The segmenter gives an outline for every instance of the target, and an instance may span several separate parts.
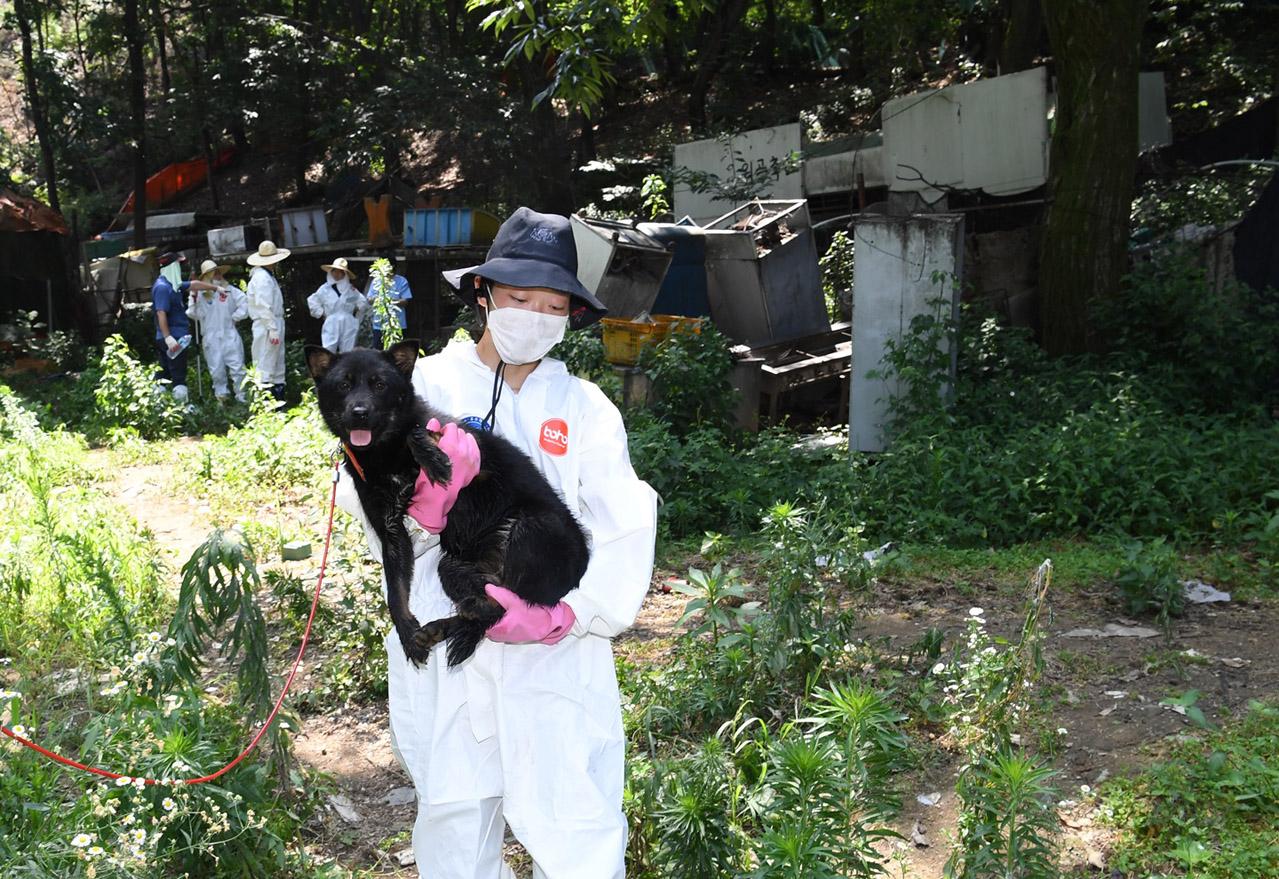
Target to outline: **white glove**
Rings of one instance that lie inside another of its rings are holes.
[[[163,339],[171,356],[174,355],[178,352],[179,344],[177,340],[169,334]]]
[[[275,345],[280,343],[280,337],[278,331],[274,330],[268,330],[268,340],[270,344]]]

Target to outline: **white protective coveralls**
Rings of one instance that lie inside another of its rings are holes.
[[[209,370],[215,396],[223,400],[228,394],[227,374],[236,400],[244,401],[243,381],[245,372],[243,342],[234,324],[248,316],[247,298],[244,292],[234,286],[223,284],[216,292],[206,291],[192,292],[189,314],[198,324],[202,350]]]
[[[355,348],[360,316],[368,303],[363,294],[350,283],[349,276],[345,276],[339,281],[334,279],[334,273],[330,270],[327,280],[307,299],[308,308],[313,317],[323,318],[321,342],[324,347],[336,353],[343,353]]]
[[[592,559],[579,587],[565,598],[577,617],[570,634],[557,644],[505,644],[484,638],[472,658],[451,671],[438,647],[425,668],[415,668],[405,657],[394,629],[388,636],[390,726],[394,750],[414,782],[419,802],[412,842],[421,876],[433,879],[514,879],[501,857],[505,820],[533,858],[535,879],[623,879],[628,825],[623,811],[624,735],[611,639],[633,623],[651,582],[656,532],[656,494],[633,473],[621,414],[597,387],[570,375],[562,362],[546,359],[526,378],[518,394],[505,387],[497,407],[495,431],[529,454],[588,530]],[[459,418],[484,417],[489,407],[494,374],[478,357],[474,342],[453,341],[443,352],[418,362],[414,387],[434,408]],[[410,607],[421,623],[453,613],[438,579],[439,540],[409,519],[416,557]],[[360,518],[358,500],[343,468],[339,493],[342,505]],[[376,536],[366,527],[372,553],[381,560]]]
[[[273,274],[266,267],[256,266],[251,271],[246,290],[248,313],[252,320],[253,335],[251,348],[254,365],[261,383],[268,386],[285,384],[284,304],[282,292]],[[274,332],[279,340],[279,344],[271,344],[270,337]]]

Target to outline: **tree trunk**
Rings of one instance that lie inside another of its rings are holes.
[[[669,83],[673,84],[679,81],[684,72],[684,51],[680,38],[680,29],[677,24],[681,21],[678,7],[673,0],[666,0],[666,19],[667,25],[662,34],[662,45],[666,76]]]
[[[532,183],[538,199],[537,210],[565,215],[570,215],[575,207],[571,187],[571,150],[567,138],[567,129],[556,112],[552,100],[544,99],[531,111],[534,134],[531,142],[524,145],[530,152],[524,166],[532,175]],[[540,63],[534,63],[521,55],[516,64],[524,98],[527,104],[546,87],[546,68]]]
[[[60,211],[55,156],[47,113],[39,87],[33,49],[28,0],[15,0],[14,10],[20,26],[22,45],[22,73],[26,86],[28,105],[42,157],[42,169],[46,182],[48,205],[56,211]]]
[[[757,57],[765,75],[770,76],[775,72],[777,41],[778,19],[776,7],[776,0],[763,0],[765,16],[757,50]]]
[[[1008,0],[1008,22],[999,51],[1000,74],[1008,74],[1023,71],[1033,66],[1044,28],[1044,14],[1041,0]]]
[[[153,9],[156,35],[157,58],[159,63],[161,79],[160,83],[162,96],[167,99],[171,90],[171,79],[168,63],[164,11],[158,2]]]
[[[690,89],[688,108],[690,122],[694,131],[704,131],[708,123],[706,104],[708,94],[715,77],[723,66],[731,38],[749,4],[749,0],[719,0],[711,14],[697,53],[697,71]]]
[[[1137,110],[1140,37],[1148,0],[1117,0],[1103,5],[1090,0],[1044,0],[1045,19],[1054,54],[1057,83],[1057,106],[1050,158],[1049,199],[1041,242],[1039,282],[1041,343],[1051,355],[1080,354],[1093,347],[1088,322],[1088,303],[1095,298],[1113,296],[1127,267],[1127,246],[1138,149]]]
[[[134,247],[140,249],[146,246],[146,231],[147,203],[145,70],[143,60],[143,43],[145,36],[140,27],[139,12],[139,0],[124,0],[123,11],[123,26],[129,61],[128,88],[134,156],[134,191],[133,195],[134,219]]]

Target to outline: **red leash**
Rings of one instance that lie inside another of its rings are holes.
[[[7,727],[0,725],[0,731],[6,736],[58,763],[111,779],[130,778],[133,782],[147,785],[182,784],[200,784],[219,778],[238,764],[253,751],[278,713],[300,666],[320,597],[331,539],[332,527],[336,504],[336,494],[340,464],[335,464],[327,530],[319,575],[312,605],[296,660],[277,701],[261,729],[242,753],[219,771],[203,777],[191,779],[166,779],[136,778],[85,765],[52,752],[15,733]]]

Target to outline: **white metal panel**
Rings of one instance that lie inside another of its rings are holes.
[[[959,186],[963,179],[962,142],[958,136],[959,120],[959,102],[954,89],[942,89],[911,95],[886,102],[882,110],[886,169],[890,190],[920,192],[927,201],[933,201],[941,193],[932,184]]]
[[[982,190],[996,196],[1018,194],[1038,187],[1046,183],[1048,166],[1048,98],[1046,69],[1042,67],[957,87],[960,107],[959,132],[962,142],[964,187]]]
[[[756,178],[766,182],[758,191],[759,197],[777,199],[803,198],[803,175],[800,169],[772,180],[770,170],[775,164],[802,150],[801,126],[797,122],[788,125],[754,130],[726,137],[696,141],[675,146],[673,160],[675,168],[713,175],[722,181]],[[687,216],[700,224],[713,220],[735,206],[740,199],[716,199],[712,193],[694,193],[686,183],[678,182],[673,189],[675,216]]]
[[[809,157],[804,160],[803,171],[804,191],[807,196],[854,191],[856,187],[856,174],[863,174],[865,187],[884,187],[890,185],[885,166],[885,153],[882,143],[874,146],[835,154]]]
[[[884,143],[892,191],[917,192],[927,201],[934,201],[942,193],[937,185],[982,190],[993,195],[1010,195],[1034,189],[1046,183],[1048,167],[1048,109],[1047,72],[1043,67],[888,101],[883,108]]]
[[[888,412],[888,400],[897,397],[901,390],[899,382],[867,377],[869,372],[881,370],[889,341],[899,341],[907,336],[914,316],[938,312],[937,299],[944,299],[953,315],[958,303],[958,291],[948,278],[940,283],[933,281],[935,271],[962,277],[963,218],[956,215],[933,214],[902,218],[870,215],[859,216],[854,227],[855,254],[849,392],[850,450],[876,452],[884,450],[884,427]]]
[[[1172,143],[1172,132],[1169,118],[1167,114],[1164,73],[1160,71],[1139,73],[1139,152]]]

